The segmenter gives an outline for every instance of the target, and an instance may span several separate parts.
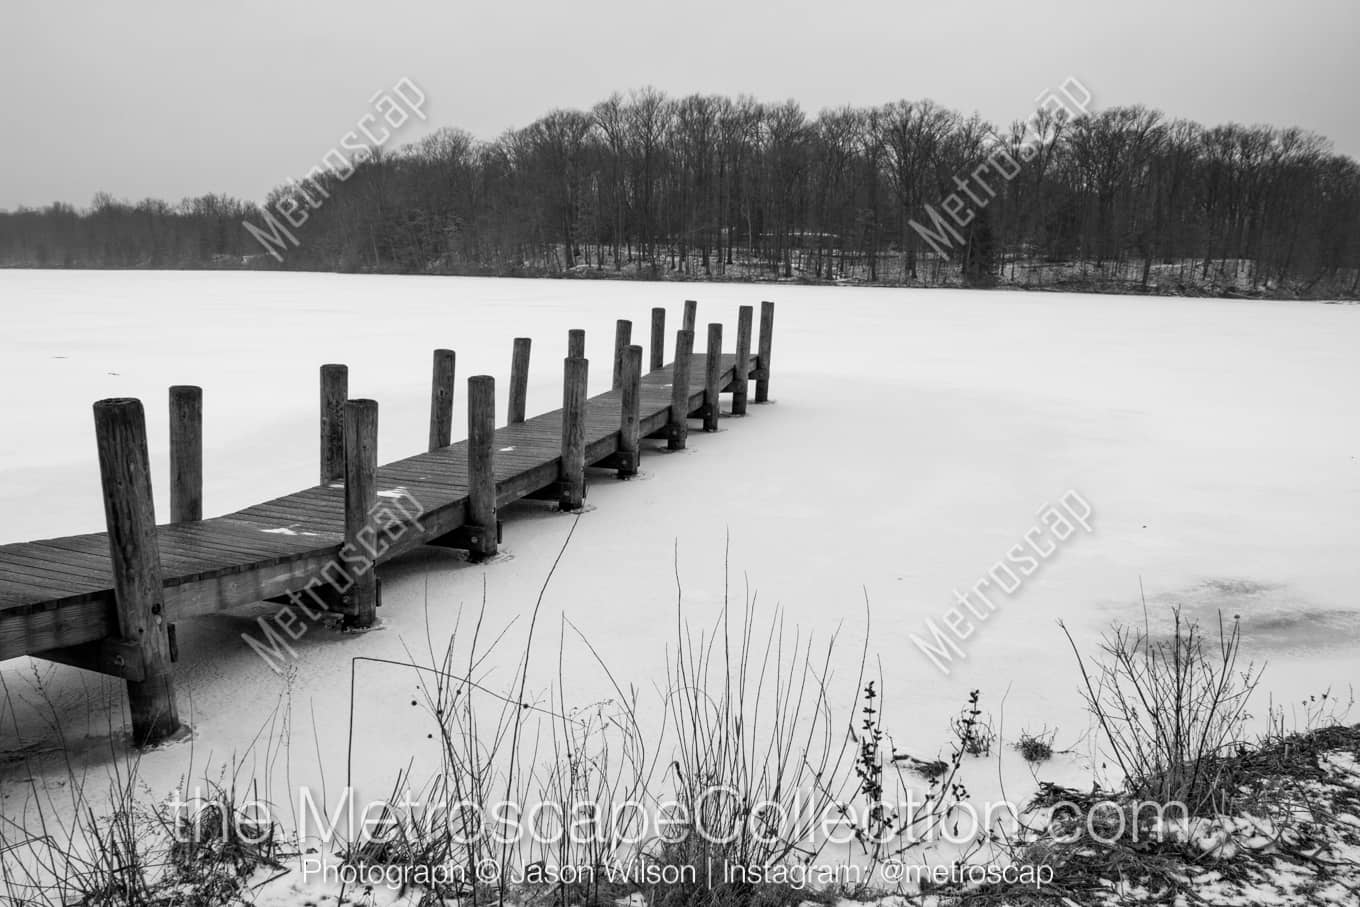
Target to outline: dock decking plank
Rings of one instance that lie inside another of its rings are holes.
[[[344,539],[344,487],[339,482],[305,489],[207,520],[158,526],[157,535],[168,610],[172,617],[219,610],[300,588],[333,557]],[[113,616],[111,565],[107,536],[101,532],[0,546],[0,660],[103,638],[117,629]],[[404,457],[377,468],[378,495],[394,500],[390,515],[410,530],[393,550],[399,553],[463,524],[469,489],[466,441],[436,450]],[[494,462],[498,502],[502,506],[556,482],[560,468],[562,411],[557,409],[496,430]],[[597,462],[617,450],[621,391],[610,390],[588,399],[584,410],[587,463]],[[642,376],[639,397],[641,430],[646,436],[669,422],[672,364]],[[707,359],[701,352],[691,358],[688,400],[690,415],[702,407]],[[733,354],[722,355],[722,386],[729,384],[736,360]],[[396,506],[403,497],[412,501],[404,509]]]

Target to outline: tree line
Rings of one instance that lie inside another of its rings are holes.
[[[1068,285],[1164,292],[1234,291],[1281,295],[1355,295],[1360,286],[1360,166],[1321,137],[1299,129],[1231,124],[1208,127],[1140,106],[1074,111],[1046,106],[1002,128],[926,100],[829,109],[811,117],[796,103],[702,95],[674,99],[647,88],[606,99],[589,110],[557,110],[488,142],[448,127],[400,148],[371,147],[342,172],[320,167],[273,191],[262,205],[211,195],[173,205],[151,199],[133,205],[101,194],[87,211],[60,205],[0,214],[0,264],[29,267],[247,267],[374,272],[784,279],[923,285]]]

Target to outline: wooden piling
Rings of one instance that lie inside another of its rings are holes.
[[[747,400],[749,385],[749,377],[753,314],[753,306],[744,305],[739,308],[738,328],[736,344],[736,357],[732,387],[732,402],[731,411],[733,415],[745,415],[747,410]]]
[[[625,478],[637,475],[640,453],[640,420],[641,376],[643,353],[642,346],[630,345],[625,352],[623,362],[620,426],[620,436],[618,452],[618,477]]]
[[[344,474],[344,406],[348,392],[348,369],[344,364],[325,364],[320,369],[320,484],[324,485],[341,480]]]
[[[564,362],[563,448],[544,449],[543,419],[498,433],[494,378],[478,375],[468,381],[468,441],[392,463],[389,483],[376,485],[377,406],[370,401],[347,402],[348,374],[344,364],[328,364],[319,371],[320,474],[325,483],[208,521],[202,519],[202,391],[180,385],[170,389],[170,518],[161,547],[151,498],[145,417],[135,400],[103,400],[94,410],[109,533],[0,546],[0,659],[29,655],[103,672],[127,682],[137,742],[160,740],[179,726],[170,667],[176,659],[174,621],[262,601],[299,606],[310,616],[304,597],[363,626],[381,603],[381,585],[372,564],[429,543],[470,551],[475,561],[497,553],[499,545],[498,503],[530,496],[575,508],[583,503],[590,464],[636,475],[641,433],[683,450],[692,413],[711,429],[719,394],[734,391],[707,371],[694,376],[695,332],[681,330],[666,351],[675,362],[670,383],[664,371],[644,372],[645,342],[626,346],[617,390],[585,401],[588,364],[582,356]],[[431,422],[437,444],[453,434],[443,392],[454,369],[441,367],[442,350],[433,358]],[[767,380],[773,307],[766,303],[760,357],[750,356],[747,380]],[[718,325],[707,333],[714,366],[726,364]],[[746,308],[739,345],[752,343],[753,310]],[[319,537],[311,545],[292,539],[289,525]],[[385,487],[412,483],[423,502]],[[71,578],[92,580],[88,594],[76,589]],[[572,347],[583,350],[584,332],[573,331]],[[335,530],[326,550],[326,522]],[[617,419],[600,408],[619,406]],[[514,367],[515,385],[527,368]]]
[[[454,350],[444,349],[436,349],[433,354],[429,441],[429,450],[433,451],[449,446],[452,440],[455,370],[456,359]]]
[[[616,390],[622,387],[623,369],[625,354],[631,343],[632,321],[619,318],[616,323],[616,329],[612,383],[611,388]]]
[[[176,523],[202,520],[202,388],[195,386],[172,386],[169,391],[170,503],[170,521]]]
[[[98,401],[93,406],[119,635],[140,662],[142,680],[126,682],[134,743],[141,747],[159,742],[181,727],[174,696],[162,574],[156,530],[144,412],[140,400],[117,398]]]
[[[682,329],[693,332],[696,328],[697,310],[697,300],[684,300],[683,320]]]
[[[654,307],[652,311],[650,343],[650,350],[649,371],[654,371],[663,367],[664,363],[664,338],[666,315],[665,307]]]
[[[710,323],[708,327],[707,340],[703,429],[707,432],[717,431],[720,411],[721,375],[721,352],[723,327],[721,323]]]
[[[568,358],[585,358],[585,331],[582,329],[570,329],[568,336]]]
[[[770,368],[774,315],[774,303],[770,301],[762,301],[760,322],[756,389],[755,396],[755,403],[768,403]]]
[[[588,360],[577,357],[568,357],[564,362],[564,379],[561,442],[561,461],[559,493],[559,502],[561,510],[578,510],[583,506],[585,489],[585,416],[588,376]]]
[[[682,330],[677,332],[672,381],[672,398],[670,416],[668,427],[668,449],[673,450],[685,449],[688,432],[689,398],[689,383],[694,334],[692,330]]]
[[[497,501],[494,466],[495,396],[495,379],[488,375],[479,375],[468,378],[468,442],[467,446],[469,489],[466,517],[468,550],[472,560],[479,561],[496,554],[498,550]]]
[[[377,533],[372,516],[377,504],[376,486],[378,409],[376,401],[365,399],[347,400],[344,409],[345,444],[345,534],[342,558],[353,582],[343,594],[343,608],[346,626],[357,628],[371,627],[376,620],[377,594],[376,561],[379,554]]]
[[[531,338],[515,338],[513,342],[512,361],[511,366],[507,423],[511,425],[522,423],[526,420],[527,390],[531,348]]]

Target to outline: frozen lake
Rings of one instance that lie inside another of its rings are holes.
[[[847,660],[858,654],[866,592],[872,606],[871,653],[882,660],[888,724],[904,734],[925,720],[930,742],[974,686],[992,711],[1006,692],[1006,727],[1057,725],[1066,739],[1086,731],[1072,658],[1056,620],[1088,644],[1115,618],[1141,621],[1140,585],[1154,610],[1178,601],[1195,617],[1241,614],[1248,655],[1270,662],[1262,689],[1286,701],[1360,680],[1360,429],[1354,397],[1360,379],[1360,307],[1339,305],[984,292],[241,273],[0,272],[6,327],[0,340],[4,430],[0,437],[0,542],[103,529],[90,403],[106,396],[139,396],[147,405],[159,513],[167,509],[165,388],[199,383],[205,392],[205,512],[212,516],[315,483],[317,366],[332,361],[350,365],[350,394],[379,400],[381,462],[424,449],[432,347],[458,351],[455,431],[464,427],[463,379],[489,372],[504,397],[513,336],[534,338],[529,412],[557,408],[567,329],[585,327],[593,393],[608,389],[614,318],[629,317],[644,345],[650,307],[667,305],[672,340],[685,296],[699,298],[699,322],[724,321],[732,344],[738,304],[777,301],[771,404],[711,435],[693,432],[687,453],[644,457],[641,481],[594,480],[586,513],[543,605],[542,682],[554,681],[561,614],[586,633],[620,679],[646,689],[663,682],[665,651],[676,627],[672,562],[677,547],[689,620],[707,625],[721,604],[724,538],[729,535],[732,577],[821,639],[844,620]],[[293,700],[340,719],[321,728],[322,744],[343,740],[351,655],[395,657],[425,648],[426,595],[432,635],[447,636],[457,604],[476,605],[485,579],[490,612],[499,623],[527,615],[572,518],[525,506],[506,514],[504,561],[474,568],[433,552],[387,570],[381,631],[354,638],[313,634],[301,640]],[[284,685],[239,638],[259,611],[203,619],[180,626],[180,706],[205,746],[221,756],[252,735]],[[947,677],[911,643],[1034,527],[1039,510],[1072,489],[1092,505],[1094,533],[1076,533],[979,626]],[[48,688],[71,738],[107,734],[94,675],[57,667]],[[359,709],[380,727],[415,718],[388,708],[409,686],[374,669],[362,686]],[[609,692],[591,658],[568,637],[563,684],[583,701]],[[0,666],[11,691],[31,683],[31,668],[22,659]],[[19,716],[25,741],[43,738],[41,719]],[[381,762],[385,739],[377,734],[356,746]],[[509,678],[517,649],[509,647],[500,676]]]

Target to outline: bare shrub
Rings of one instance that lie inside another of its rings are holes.
[[[951,722],[951,729],[963,752],[970,756],[981,757],[990,755],[991,749],[997,738],[989,716],[984,717],[978,705],[980,694],[979,689],[970,692],[969,702]]]
[[[1164,804],[1179,803],[1192,813],[1199,814],[1223,808],[1222,770],[1224,757],[1231,755],[1242,745],[1247,703],[1260,678],[1260,670],[1238,667],[1241,641],[1239,619],[1226,623],[1219,614],[1217,644],[1207,644],[1197,622],[1183,620],[1179,607],[1172,610],[1173,629],[1169,638],[1155,638],[1147,627],[1135,630],[1118,624],[1103,638],[1101,661],[1088,666],[1066,626],[1061,624],[1080,666],[1088,709],[1098,722],[1111,756],[1123,773],[1128,791],[1137,797]]]
[[[883,730],[881,697],[873,681],[864,685],[861,727],[851,732],[858,744],[854,766],[855,786],[848,801],[838,803],[839,815],[848,825],[864,860],[859,885],[851,886],[845,893],[858,899],[870,891],[876,871],[888,860],[902,861],[912,850],[932,841],[941,829],[947,828],[969,796],[961,774],[962,761],[976,746],[979,691],[971,691],[968,705],[950,725],[955,737],[948,759],[924,761],[900,752],[890,735]],[[910,795],[916,786],[908,777],[908,772],[922,776],[928,785],[919,804]]]

